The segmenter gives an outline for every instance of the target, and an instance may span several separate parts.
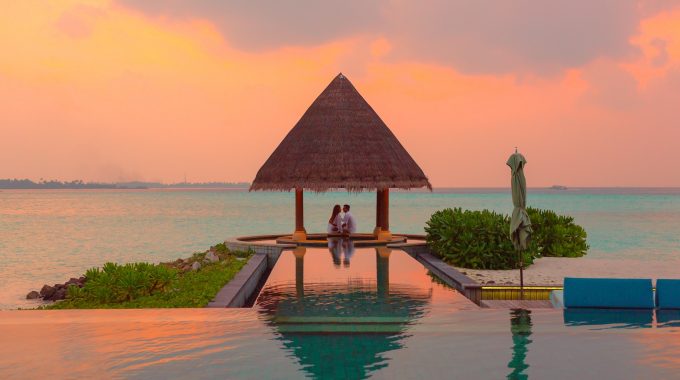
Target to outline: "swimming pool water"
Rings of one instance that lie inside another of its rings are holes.
[[[423,316],[398,334],[315,334],[292,337],[281,332],[266,316],[254,309],[97,310],[33,311],[0,311],[0,375],[3,379],[86,378],[168,379],[175,378],[211,379],[216,378],[243,379],[360,378],[364,376],[377,379],[496,379],[500,378],[573,379],[601,378],[632,379],[654,378],[673,379],[680,373],[680,316],[671,324],[654,322],[644,327],[632,327],[613,318],[606,324],[566,324],[562,310],[515,311],[482,309],[458,311],[452,308]]]
[[[548,378],[552,379],[597,378],[637,379],[644,378],[677,378],[680,368],[680,311],[623,311],[503,310],[479,309],[461,294],[436,282],[423,266],[403,251],[369,248],[341,250],[310,248],[283,252],[251,309],[222,309],[0,311],[0,377],[4,379],[49,378],[104,378],[169,379],[173,378],[286,379],[312,378],[323,379],[439,379]]]

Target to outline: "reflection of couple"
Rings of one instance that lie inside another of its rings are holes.
[[[328,244],[329,250],[331,253],[333,262],[336,267],[339,267],[341,263],[341,257],[344,253],[344,258],[342,258],[342,262],[345,267],[349,266],[352,255],[353,256],[355,249],[354,244],[352,240],[348,238],[328,238]]]
[[[350,206],[346,204],[341,209],[340,205],[335,205],[328,223],[327,232],[330,234],[351,234],[356,233],[356,220],[350,212]],[[343,214],[340,214],[342,210]]]

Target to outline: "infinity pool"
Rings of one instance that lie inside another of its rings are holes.
[[[481,310],[456,291],[438,284],[419,263],[403,252],[371,249],[315,249],[283,253],[251,309],[100,310],[64,311],[0,311],[0,378],[9,378],[235,378],[256,379],[339,378],[541,378],[562,379],[585,378],[677,378],[680,371],[680,312],[659,313],[645,312],[564,312],[560,310]]]

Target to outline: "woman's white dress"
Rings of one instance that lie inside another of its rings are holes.
[[[333,223],[328,223],[327,229],[327,233],[332,234],[338,234],[342,233],[342,220],[340,214],[338,214],[335,218]]]

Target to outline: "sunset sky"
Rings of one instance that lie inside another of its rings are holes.
[[[509,186],[509,169],[504,163],[516,145],[528,160],[526,171],[528,186],[680,186],[680,1],[525,1],[375,1],[353,0],[335,1],[99,0],[85,1],[5,0],[0,13],[0,178],[16,178],[103,181],[147,180],[168,182],[189,181],[251,181],[265,160],[327,84],[341,71],[350,79],[420,165],[435,187]]]

